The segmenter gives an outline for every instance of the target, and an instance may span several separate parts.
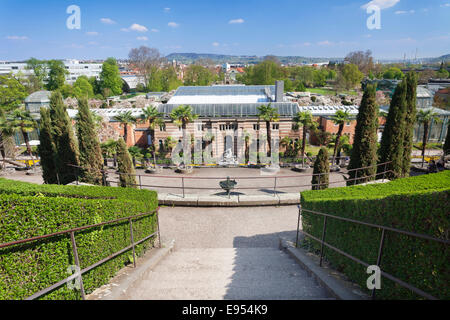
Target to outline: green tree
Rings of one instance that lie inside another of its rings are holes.
[[[193,110],[191,106],[187,105],[180,105],[180,106],[172,110],[170,114],[171,119],[173,120],[176,125],[182,128],[183,139],[183,143],[188,140],[187,139],[187,135],[186,128],[187,130],[187,125],[192,122],[199,117],[198,116],[198,115],[193,114]]]
[[[28,94],[26,88],[20,81],[10,74],[8,75],[0,76],[0,108],[2,112],[8,112],[17,108],[21,105]]]
[[[378,167],[378,172],[383,172],[385,168],[390,172],[385,175],[390,179],[395,179],[403,176],[403,156],[405,124],[407,106],[406,100],[407,88],[406,81],[402,81],[396,88],[392,99],[383,133],[379,151],[379,163],[391,162],[387,165]]]
[[[40,158],[40,162],[42,169],[42,176],[45,184],[57,184],[58,180],[56,174],[55,156],[56,154],[55,145],[53,139],[51,123],[50,114],[50,110],[46,108],[40,108],[41,121],[40,119],[39,136],[40,144],[38,147],[38,151]]]
[[[404,136],[403,151],[404,153],[403,158],[402,173],[402,177],[408,177],[410,173],[411,159],[411,155],[413,147],[413,143],[414,129],[416,122],[416,109],[417,104],[416,100],[417,92],[417,75],[415,72],[411,72],[406,75],[407,90],[406,97],[406,103],[405,126]]]
[[[50,114],[52,130],[52,134],[55,145],[56,155],[55,160],[57,173],[61,184],[67,184],[73,181],[77,178],[78,170],[68,165],[80,166],[78,145],[74,133],[71,120],[67,112],[63,102],[61,93],[59,91],[55,91],[50,98]]]
[[[394,67],[392,67],[390,68],[384,72],[383,77],[385,79],[389,79],[391,80],[395,79],[399,80],[403,79],[404,75],[402,71],[398,68]]]
[[[329,179],[330,167],[328,157],[329,159],[327,148],[322,147],[319,152],[314,164],[314,168],[312,182],[312,190],[323,190],[328,188],[329,184]]]
[[[120,182],[119,183],[120,187],[125,187],[136,188],[136,184],[135,171],[133,166],[131,157],[127,149],[125,141],[120,137],[117,146],[117,152],[118,166],[119,178]]]
[[[424,127],[422,143],[422,167],[424,164],[425,160],[425,156],[426,146],[428,141],[429,129],[430,125],[433,121],[436,122],[440,122],[439,114],[436,113],[431,109],[427,110],[419,110],[419,111],[417,115],[417,122]]]
[[[114,121],[115,120],[121,123],[124,127],[124,137],[123,135],[124,141],[127,141],[128,133],[128,125],[131,125],[136,123],[137,121],[137,119],[133,116],[131,111],[127,111],[127,112],[120,113],[120,114],[114,117]]]
[[[356,171],[349,171],[349,180],[364,177],[369,177],[366,179],[360,179],[353,181],[348,181],[347,184],[350,185],[364,183],[375,178],[377,158],[377,145],[378,137],[377,133],[378,125],[378,110],[376,102],[376,84],[370,84],[366,86],[357,118],[353,147],[349,166],[349,170],[369,167],[367,169],[363,169]]]
[[[271,123],[274,122],[279,122],[280,118],[277,108],[273,108],[270,103],[267,105],[262,105],[257,108],[259,115],[258,114],[259,119],[265,121],[266,126],[267,140],[268,145],[267,156],[271,157],[272,140],[271,137]]]
[[[66,77],[68,73],[63,62],[59,60],[51,60],[47,62],[49,70],[48,77],[47,86],[46,84],[47,90],[52,91],[61,89],[65,83]]]
[[[104,155],[105,160],[108,158],[112,157],[113,159],[113,167],[116,167],[117,165],[117,148],[118,142],[112,139],[110,139],[104,143],[101,144],[101,148]],[[107,166],[107,161],[106,161],[105,166]]]
[[[35,81],[35,91],[41,90],[43,88],[44,84],[44,80],[46,79],[47,75],[46,61],[35,59],[37,58],[30,58],[30,59],[26,61],[28,70],[33,70],[33,74]]]
[[[199,65],[191,65],[186,69],[184,77],[184,85],[187,86],[206,86],[210,85],[213,81],[214,79],[214,75],[209,69]]]
[[[349,121],[350,121],[350,114],[346,111],[338,110],[331,118],[334,123],[335,124],[339,126],[337,135],[336,136],[336,142],[334,148],[332,164],[334,165],[337,162],[335,162],[340,139],[341,138],[345,123]]]
[[[142,150],[137,146],[133,146],[129,148],[128,147],[128,151],[132,159],[133,167],[136,167],[136,160],[140,160],[145,156],[142,154]]]
[[[101,185],[103,180],[102,170],[103,168],[103,158],[95,123],[92,113],[89,109],[87,98],[78,99],[78,112],[76,124],[80,156],[79,158],[82,169],[82,181],[92,184]]]
[[[308,111],[304,111],[306,112],[299,112],[294,118],[294,123],[298,125],[303,127],[303,132],[301,153],[302,161],[302,168],[304,165],[304,158],[306,146],[306,141],[307,133],[316,129],[318,124],[314,121],[312,113]]]
[[[346,64],[342,69],[340,76],[338,79],[338,83],[343,87],[348,90],[353,88],[359,84],[365,75],[360,71],[356,65],[352,64]]]
[[[100,74],[100,86],[103,92],[110,90],[110,94],[115,95],[119,95],[122,93],[123,81],[122,81],[116,59],[112,58],[108,58],[103,64],[102,68],[102,72]]]
[[[77,99],[88,98],[93,98],[94,96],[94,91],[92,86],[89,80],[86,76],[79,76],[73,85],[73,94]]]

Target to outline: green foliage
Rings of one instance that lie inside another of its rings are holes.
[[[214,78],[214,74],[207,68],[200,65],[191,65],[189,66],[188,66],[185,72],[184,79],[184,85],[187,86],[207,86],[211,84],[213,82]]]
[[[76,125],[77,127],[77,132],[80,156],[80,166],[83,167],[82,172],[82,181],[92,184],[101,185],[103,181],[102,168],[103,170],[103,159],[97,132],[92,114],[88,106],[88,102],[86,98],[78,100],[78,112]]]
[[[416,120],[416,111],[417,105],[416,101],[417,93],[417,75],[414,71],[407,74],[406,79],[407,84],[406,103],[405,126],[404,134],[403,151],[402,176],[405,177],[409,176],[410,172],[411,160],[411,156],[413,144],[414,129]]]
[[[400,229],[444,239],[448,239],[448,234],[450,227],[450,217],[448,213],[450,190],[450,172],[446,171],[441,173],[401,179],[385,184],[328,189],[324,191],[306,191],[301,194],[302,208],[338,216]],[[448,285],[450,278],[447,269],[450,253],[446,245],[387,231],[385,241],[381,265],[382,270],[425,291],[440,299],[446,300],[450,298],[450,289]],[[327,225],[326,242],[347,253],[354,256],[371,265],[376,264],[381,233],[378,229],[328,218]],[[327,248],[324,252],[325,259],[331,263],[332,267],[344,273],[352,280],[358,283],[362,288],[366,288],[367,275],[366,268]],[[377,297],[383,299],[418,299],[418,296],[383,277],[381,290],[377,290]],[[322,237],[323,217],[313,215],[305,211],[302,213],[303,230],[317,237]],[[307,241],[317,251],[321,245],[312,240]]]
[[[383,134],[379,151],[379,163],[391,162],[385,169],[393,171],[385,176],[389,179],[395,179],[403,175],[404,138],[407,105],[406,101],[407,89],[406,81],[402,81],[396,88],[391,103]],[[384,171],[384,166],[380,166],[378,169],[379,172]]]
[[[11,133],[21,133],[24,139],[26,145],[27,153],[32,156],[31,147],[29,143],[29,138],[28,134],[34,131],[37,126],[37,122],[33,118],[29,112],[23,107],[21,108],[15,109],[5,115],[5,121],[0,121],[0,130]]]
[[[366,167],[372,167],[366,169],[349,172],[349,178],[352,179],[363,177],[370,177],[376,173],[376,167],[375,167],[377,159],[377,145],[378,137],[377,133],[378,127],[378,109],[376,103],[376,84],[372,85],[370,84],[366,86],[357,118],[357,124],[355,130],[354,142],[352,150],[352,154],[348,170]],[[355,184],[364,183],[375,178],[375,177],[367,179],[362,179],[348,182],[349,185]]]
[[[120,113],[120,114],[114,117],[114,120],[119,121],[124,127],[124,140],[127,141],[128,133],[128,125],[135,124],[137,121],[137,119],[133,116],[131,111],[127,111],[127,112]]]
[[[57,184],[58,182],[56,174],[55,157],[56,152],[52,134],[51,122],[49,109],[45,108],[41,108],[40,113],[41,117],[40,124],[39,136],[40,144],[38,147],[38,152],[40,156],[40,162],[42,169],[42,173],[43,179],[45,184]]]
[[[88,98],[93,98],[94,96],[94,90],[89,80],[86,76],[79,76],[73,86],[73,96],[77,98],[77,99]]]
[[[132,188],[136,188],[136,182],[135,171],[133,166],[131,157],[126,147],[126,145],[123,139],[119,139],[117,146],[117,151],[118,171],[120,174],[119,181],[120,179],[120,186],[125,188],[127,187]]]
[[[56,155],[55,160],[56,168],[61,184],[68,184],[76,179],[76,172],[74,168],[67,166],[70,164],[75,166],[79,165],[79,151],[77,142],[75,138],[72,122],[68,115],[63,102],[62,97],[60,92],[56,91],[52,95],[50,99],[50,113],[53,141],[55,145]]]
[[[181,105],[171,111],[170,116],[172,120],[173,120],[175,124],[184,129],[186,129],[187,124],[191,123],[192,122],[199,117],[197,116],[199,115],[195,115],[194,116],[192,107],[188,105],[184,106],[185,105]]]
[[[341,86],[348,90],[353,88],[359,84],[364,77],[364,75],[359,69],[357,65],[351,64],[346,64],[342,69],[340,76],[338,80]]]
[[[312,190],[322,190],[328,188],[329,180],[329,175],[330,169],[328,157],[328,153],[327,149],[323,147],[320,150],[314,164],[314,168],[312,182]],[[319,177],[318,174],[322,174]]]
[[[102,72],[100,74],[100,86],[105,97],[112,95],[121,95],[122,91],[123,82],[120,76],[119,68],[117,62],[114,58],[108,58],[103,64],[102,68]]]
[[[0,243],[8,242],[47,234],[153,211],[158,207],[156,191],[126,189],[107,187],[98,187],[39,185],[0,179],[0,215],[6,228],[0,229]],[[69,276],[68,267],[75,264],[69,236],[65,235],[7,248],[0,249],[0,300],[16,300],[23,299]],[[130,245],[130,231],[128,222],[121,222],[76,233],[75,236],[82,269]],[[128,251],[83,275],[84,288],[87,294],[91,293],[97,288],[107,283],[122,268],[129,263]],[[133,221],[134,240],[138,241],[156,230],[156,216],[150,215]],[[68,300],[81,299],[79,291],[69,290],[65,285],[41,298],[51,300]],[[152,239],[136,247],[136,254],[141,255],[154,243]]]
[[[8,112],[13,110],[21,105],[28,94],[25,86],[21,84],[22,83],[11,75],[6,75],[4,76],[0,76],[0,112]]]
[[[395,67],[391,67],[383,74],[383,78],[386,79],[391,79],[389,80],[395,79],[400,80],[404,78],[404,74],[403,73],[400,69]]]
[[[47,62],[49,70],[48,77],[47,85],[46,86],[48,91],[53,91],[61,89],[65,83],[65,78],[68,73],[63,62],[59,60],[51,60]]]

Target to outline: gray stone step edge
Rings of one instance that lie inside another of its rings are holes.
[[[359,290],[355,284],[344,280],[345,276],[340,275],[339,279],[331,274],[332,271],[335,275],[339,273],[331,269],[320,267],[318,259],[316,260],[306,254],[308,253],[305,249],[299,248],[295,248],[295,243],[292,242],[284,238],[280,237],[280,248],[289,254],[302,268],[306,270],[309,275],[315,278],[317,282],[329,292],[334,298],[341,300],[368,300],[371,298],[360,290]]]
[[[300,204],[300,192],[297,193],[281,193],[274,195],[240,195],[238,196],[234,195],[229,198],[227,196],[207,195],[185,195],[185,198],[181,195],[158,193],[158,201],[160,205],[187,207],[249,207],[270,206],[291,205]]]
[[[137,260],[136,268],[132,267],[126,267],[118,272],[116,276],[107,284],[95,290],[94,292],[87,296],[87,300],[122,300],[126,294],[128,289],[132,289],[135,282],[141,279],[145,276],[145,273],[154,268],[165,258],[175,250],[175,241],[173,240],[167,244],[163,244],[163,248],[156,248],[151,250]]]

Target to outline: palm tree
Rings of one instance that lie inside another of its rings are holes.
[[[442,121],[439,118],[437,113],[436,113],[432,111],[434,110],[431,109],[427,110],[420,110],[417,115],[416,118],[419,125],[423,123],[424,129],[422,147],[422,167],[423,167],[425,160],[425,154],[426,146],[428,139],[429,131],[429,127],[433,120],[434,122],[438,122]]]
[[[21,132],[23,136],[26,147],[27,152],[32,158],[32,150],[29,142],[29,138],[28,133],[33,132],[37,127],[37,123],[32,117],[28,111],[23,108],[21,108],[12,111],[6,115],[6,120],[1,122],[1,131],[12,133]]]
[[[280,141],[280,145],[283,147],[285,147],[285,156],[291,155],[290,154],[291,150],[293,141],[291,138],[286,136]]]
[[[302,169],[304,166],[304,158],[306,146],[306,138],[307,134],[310,130],[314,130],[317,128],[317,124],[314,120],[311,112],[310,111],[306,111],[304,112],[300,112],[295,116],[293,120],[295,124],[299,125],[298,126],[302,125],[303,127],[302,147],[301,150],[302,156],[301,154],[302,160]]]
[[[170,136],[166,138],[164,144],[164,148],[168,150],[170,153],[171,156],[172,154],[173,148],[177,145],[177,141],[172,137]]]
[[[153,106],[150,106],[145,109],[143,109],[143,114],[141,115],[141,119],[144,123],[148,122],[149,124],[148,128],[150,132],[151,140],[151,145],[154,162],[155,168],[156,166],[156,154],[155,133],[155,129],[157,126],[161,126],[164,124],[164,120],[162,118],[164,113],[160,113],[157,108]]]
[[[124,127],[124,139],[125,143],[127,141],[128,129],[128,125],[135,124],[137,121],[137,119],[133,116],[131,111],[127,111],[127,112],[120,113],[120,114],[114,117],[114,121],[115,120],[121,123]]]
[[[182,128],[183,140],[184,141],[186,141],[186,129],[188,124],[194,121],[194,120],[198,118],[198,115],[193,114],[193,110],[191,106],[187,105],[186,106],[182,105],[181,105],[171,111],[170,116],[172,120],[173,120],[176,125]]]
[[[133,165],[136,169],[136,159],[140,160],[141,159],[143,158],[143,155],[140,148],[136,146],[131,146],[133,147],[128,148],[128,151],[130,155],[132,158]]]
[[[268,157],[271,157],[271,148],[272,144],[271,137],[271,122],[279,122],[280,115],[277,112],[277,108],[272,108],[270,103],[267,105],[261,105],[261,106],[257,108],[259,112],[259,119],[265,121],[266,125],[267,135],[268,150],[267,153]]]
[[[332,117],[332,122],[333,120],[334,124],[339,125],[338,133],[337,133],[335,146],[334,147],[333,157],[332,164],[335,164],[335,161],[339,144],[340,138],[341,138],[345,123],[349,121],[350,119],[350,114],[346,111],[338,110]]]
[[[117,148],[118,142],[112,139],[111,139],[106,142],[101,144],[101,148],[103,152],[105,155],[105,165],[107,165],[107,158],[112,157],[113,157],[113,166],[116,167],[117,165]]]

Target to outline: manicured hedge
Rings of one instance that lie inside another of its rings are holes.
[[[450,228],[449,200],[450,192],[450,171],[436,174],[401,179],[385,184],[330,189],[322,191],[306,191],[301,194],[302,208],[396,228],[448,240]],[[382,270],[425,291],[441,299],[450,299],[450,276],[448,265],[450,258],[450,250],[446,245],[432,241],[420,239],[387,231],[381,265]],[[376,264],[381,234],[381,230],[328,218],[327,225],[326,242],[370,264]],[[368,275],[365,267],[326,248],[325,257],[334,267],[365,288]],[[383,299],[416,299],[421,297],[387,279],[382,276],[382,289],[377,291],[377,297]],[[307,212],[303,212],[302,226],[305,231],[321,239],[324,218]],[[306,241],[306,246],[315,251],[319,250],[321,244],[311,239]]]
[[[44,185],[37,185],[0,179],[0,243],[8,242],[42,235],[153,211],[157,208],[157,193],[152,191],[107,187],[87,187]],[[74,263],[69,234],[21,245],[0,249],[0,300],[9,299],[23,299],[69,276],[66,269]],[[75,233],[75,237],[82,269],[130,245],[130,232],[129,225],[127,221]],[[129,251],[83,275],[84,286],[86,293],[90,293],[110,280],[121,268],[132,262],[132,253]],[[134,238],[136,242],[157,230],[156,215],[150,215],[133,221]],[[80,299],[80,291],[72,291],[64,286],[41,298],[43,299]],[[136,247],[136,251],[139,256],[148,248],[152,246],[155,240],[151,239]]]

